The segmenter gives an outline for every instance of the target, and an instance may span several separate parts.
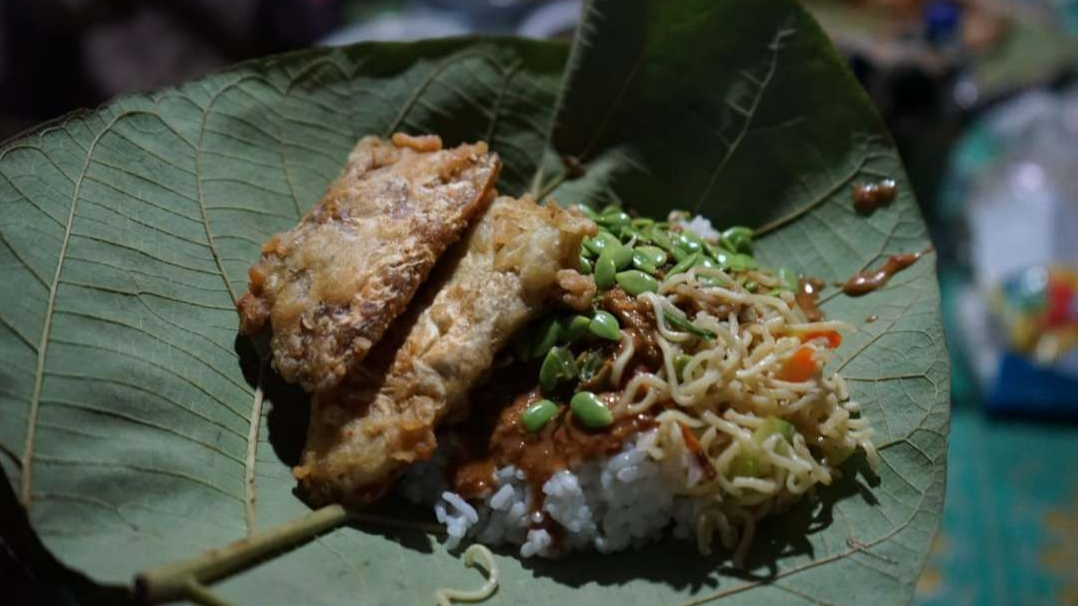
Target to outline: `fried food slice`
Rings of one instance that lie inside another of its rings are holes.
[[[442,253],[458,239],[472,217],[494,198],[493,186],[502,164],[483,142],[444,151],[438,136],[412,137],[397,133],[391,143],[371,136],[362,138],[350,154],[346,166],[318,204],[292,230],[274,236],[262,246],[262,258],[249,270],[249,290],[238,303],[241,333],[254,336],[270,324],[274,367],[286,379],[312,391],[332,387],[360,363],[397,315],[403,311]]]
[[[558,271],[577,266],[582,237],[595,234],[596,225],[575,210],[565,210],[553,204],[539,206],[528,197],[521,199],[498,198],[447,258],[406,314],[392,328],[394,334],[386,337],[356,375],[334,390],[314,395],[307,442],[301,465],[293,470],[313,503],[340,502],[362,505],[380,497],[411,462],[431,457],[436,445],[434,430],[443,418],[467,414],[467,393],[489,371],[496,353],[504,346],[515,331],[561,297]]]

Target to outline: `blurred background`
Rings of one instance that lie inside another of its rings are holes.
[[[942,529],[916,594],[917,605],[1078,605],[1078,81],[1078,0],[803,0],[834,39],[894,133],[937,247],[945,321],[953,366],[953,413],[947,498]],[[153,89],[187,80],[247,58],[316,45],[339,45],[366,40],[406,40],[480,32],[571,38],[580,8],[577,0],[0,0],[0,140],[76,108],[95,106],[119,94]]]

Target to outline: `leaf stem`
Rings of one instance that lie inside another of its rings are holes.
[[[222,598],[208,590],[205,586],[192,580],[188,585],[187,590],[188,593],[187,598],[196,603],[206,606],[237,606],[236,604]]]
[[[535,196],[536,202],[541,204],[545,198],[551,194],[558,187],[567,180],[568,175],[564,170],[561,173],[539,191]]]
[[[340,505],[330,505],[280,525],[254,534],[221,548],[209,550],[194,558],[143,571],[136,575],[134,591],[136,598],[145,604],[155,604],[184,598],[191,599],[210,606],[235,606],[222,601],[206,590],[203,585],[230,575],[257,562],[272,552],[288,548],[350,521],[353,514]],[[202,601],[199,596],[217,601]]]

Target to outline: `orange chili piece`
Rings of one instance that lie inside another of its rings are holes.
[[[808,332],[801,335],[801,342],[806,343],[818,338],[822,338],[827,339],[828,347],[832,349],[838,348],[842,342],[842,338],[841,334],[833,330],[828,330],[824,331],[820,331]]]
[[[700,443],[689,427],[683,423],[677,422],[680,427],[683,439],[688,449],[694,456],[703,469],[706,476],[710,479],[714,479],[717,474],[707,458]]]
[[[777,375],[779,380],[790,382],[804,382],[814,377],[818,370],[817,363],[815,359],[815,352],[811,347],[805,346],[801,346],[794,353]]]

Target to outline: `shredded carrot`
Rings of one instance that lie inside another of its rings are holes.
[[[683,423],[677,422],[681,430],[682,436],[687,448],[691,452],[703,469],[706,476],[710,479],[714,479],[717,475],[715,471],[703,450],[703,448],[696,437],[692,432],[690,428]]]
[[[777,376],[779,380],[790,382],[804,382],[809,380],[817,373],[818,369],[814,351],[811,347],[803,346],[797,349]]]
[[[842,342],[842,338],[841,334],[833,330],[828,330],[824,331],[820,331],[808,332],[801,335],[801,342],[806,343],[815,339],[822,338],[826,339],[829,348],[834,349],[840,346]]]

